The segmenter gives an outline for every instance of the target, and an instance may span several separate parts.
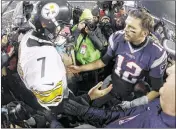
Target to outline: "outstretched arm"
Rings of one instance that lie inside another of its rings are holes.
[[[68,66],[68,70],[69,70],[74,73],[78,73],[81,72],[94,70],[104,67],[105,65],[100,58],[99,60],[97,60],[91,63],[85,65],[79,66],[73,66],[75,65]]]
[[[65,113],[70,115],[77,116],[82,120],[84,120],[84,122],[88,123],[97,127],[103,127],[103,125],[106,125],[113,121],[118,119],[121,118],[132,115],[136,115],[142,113],[147,110],[148,110],[148,107],[146,106],[141,106],[129,109],[129,110],[124,111],[122,110],[118,111],[114,111],[101,109],[90,107],[83,105],[80,104],[72,100],[68,100],[64,105],[64,111]]]

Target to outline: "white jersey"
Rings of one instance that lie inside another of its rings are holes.
[[[69,91],[68,86],[67,88],[66,71],[60,55],[56,51],[55,47],[51,46],[29,46],[28,43],[32,41],[30,38],[32,32],[28,32],[23,38],[20,44],[19,49],[18,71],[18,73],[28,89],[32,91],[36,97],[38,101],[43,107],[52,106],[56,106],[61,102],[63,98],[68,97]]]

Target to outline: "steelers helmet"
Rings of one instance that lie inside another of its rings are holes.
[[[54,1],[40,1],[35,4],[34,7],[32,14],[32,15],[29,21],[30,21],[30,25],[34,28],[37,33],[45,36],[51,40],[55,38],[56,38],[57,34],[56,33],[56,29],[57,27],[61,27],[61,29],[65,26],[63,25],[69,24],[72,17],[72,9],[68,2],[64,0],[56,0]]]

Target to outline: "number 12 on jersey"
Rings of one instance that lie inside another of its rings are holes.
[[[135,78],[138,77],[141,73],[142,69],[134,62],[128,62],[125,64],[124,64],[126,68],[125,69],[127,70],[123,70],[122,67],[122,65],[124,61],[125,57],[121,56],[123,55],[118,55],[117,60],[117,65],[115,69],[115,73],[124,80],[128,82],[133,83],[133,84],[136,83],[137,79]],[[134,71],[133,72],[127,71],[128,69],[132,71],[134,68]]]

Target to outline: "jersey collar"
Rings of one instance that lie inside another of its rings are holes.
[[[133,53],[137,52],[141,50],[145,47],[146,47],[149,42],[149,38],[147,38],[147,40],[145,44],[141,47],[137,49],[134,49],[129,41],[127,41],[127,43],[129,47],[131,53]]]

